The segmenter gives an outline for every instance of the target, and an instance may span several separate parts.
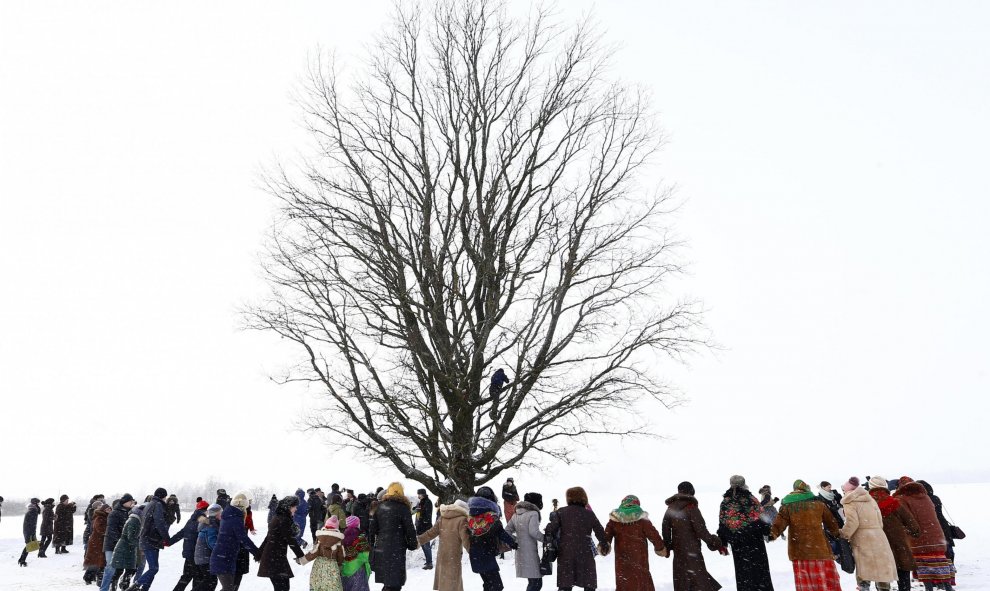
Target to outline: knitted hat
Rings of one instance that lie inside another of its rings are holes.
[[[156,489],[154,493],[154,497],[161,499],[165,499],[168,495],[168,494],[165,488],[161,487],[160,487]]]
[[[250,504],[250,500],[246,492],[238,492],[233,498],[230,503],[233,506],[243,510],[247,508]]]
[[[677,493],[681,494],[693,496],[695,493],[695,489],[693,486],[693,484],[687,481],[684,481],[679,484],[677,488]]]
[[[352,515],[347,517],[345,523],[347,529],[356,528],[360,527],[360,519],[357,517]]]
[[[223,508],[221,505],[215,503],[208,506],[205,513],[209,516],[214,516],[218,515],[222,512]]]
[[[882,476],[874,476],[870,478],[869,486],[871,490],[875,488],[881,488],[887,491],[887,479]]]
[[[327,519],[324,525],[325,529],[335,529],[333,530],[339,529],[339,521],[338,517],[334,515]]]
[[[730,487],[735,488],[740,488],[748,490],[744,477],[740,475],[734,475],[729,478]]]
[[[845,492],[849,492],[859,487],[860,481],[858,477],[852,476],[849,480],[842,485],[842,490]]]
[[[211,505],[205,501],[200,500],[195,506],[196,510],[206,510]]]

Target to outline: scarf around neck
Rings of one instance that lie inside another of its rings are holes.
[[[623,499],[618,508],[612,512],[628,521],[634,521],[640,518],[644,512],[641,508],[639,498],[633,495],[628,495]]]
[[[814,500],[815,494],[811,492],[809,485],[802,480],[799,479],[794,482],[793,486],[794,490],[792,492],[785,496],[781,503],[782,506],[804,501]]]

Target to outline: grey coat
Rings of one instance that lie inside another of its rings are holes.
[[[518,503],[515,508],[515,513],[504,530],[514,537],[518,545],[515,555],[515,568],[517,578],[534,579],[541,578],[539,549],[545,535],[540,530],[541,516],[537,507],[531,503],[523,501]]]

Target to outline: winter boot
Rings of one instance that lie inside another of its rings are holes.
[[[125,573],[121,579],[118,588],[122,591],[127,590],[130,586],[130,579],[131,579],[130,575]]]

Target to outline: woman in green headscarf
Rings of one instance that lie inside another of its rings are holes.
[[[793,486],[794,490],[781,501],[781,508],[772,526],[770,538],[774,539],[782,535],[785,530],[789,528],[788,545],[788,556],[792,562],[796,589],[803,591],[841,591],[838,572],[835,565],[831,548],[824,534],[823,526],[833,537],[838,537],[840,531],[837,523],[831,512],[825,504],[817,500],[809,485],[801,480],[796,480]]]
[[[610,545],[614,539],[615,557],[616,591],[654,591],[655,588],[649,568],[648,542],[652,543],[656,554],[667,558],[669,554],[658,531],[649,519],[648,513],[642,510],[638,497],[629,494],[622,501],[619,507],[611,512],[605,531],[605,542]],[[608,550],[604,547],[599,550]]]

